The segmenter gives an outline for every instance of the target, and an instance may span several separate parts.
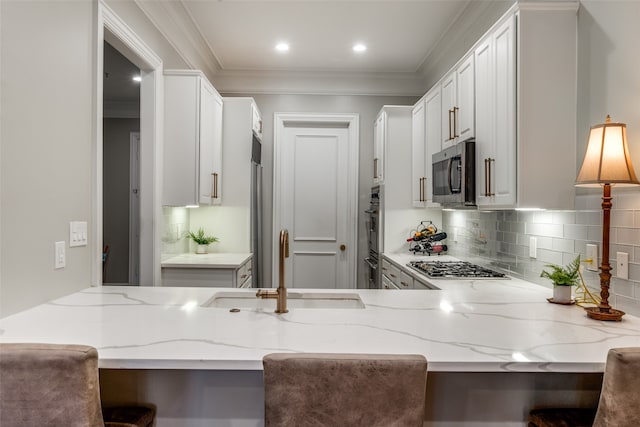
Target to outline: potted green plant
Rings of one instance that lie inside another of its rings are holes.
[[[196,251],[197,254],[206,254],[208,251],[208,245],[215,242],[219,241],[218,237],[210,236],[206,236],[204,230],[201,226],[196,233],[190,231],[188,234],[188,238],[192,239],[197,246]]]
[[[544,270],[541,272],[540,277],[549,279],[553,282],[554,290],[553,298],[551,302],[560,303],[571,303],[571,292],[572,286],[579,284],[580,280],[579,267],[580,269],[580,255],[578,255],[571,263],[564,267],[553,264],[546,265],[551,269],[550,271]]]

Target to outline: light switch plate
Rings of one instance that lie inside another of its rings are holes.
[[[54,268],[59,269],[64,268],[66,264],[65,243],[64,241],[55,242],[54,261]]]
[[[529,240],[529,257],[532,258],[536,258],[537,256],[537,238],[535,237],[530,237]]]
[[[616,276],[621,279],[628,279],[628,253],[620,252],[616,252]]]
[[[88,238],[87,235],[87,222],[83,221],[71,221],[69,226],[70,238],[70,247],[87,246],[87,242]]]
[[[589,262],[585,262],[587,270],[594,271],[598,271],[598,245],[594,244],[586,244],[586,259],[592,260]]]

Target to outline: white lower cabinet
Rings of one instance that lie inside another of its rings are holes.
[[[240,288],[250,288],[253,286],[252,281],[252,262],[250,258],[248,261],[236,268],[226,267],[218,268],[214,266],[209,268],[177,267],[162,267],[162,282],[163,286],[183,287],[217,287]]]

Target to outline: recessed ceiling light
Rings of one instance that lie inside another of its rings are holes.
[[[279,51],[284,52],[289,50],[289,46],[287,43],[281,42],[283,43],[278,43],[275,48],[275,49]]]
[[[362,52],[366,51],[367,47],[363,44],[359,43],[353,46],[353,50],[356,52]]]
[[[135,76],[131,79],[136,82],[141,82],[141,77],[139,76]]]

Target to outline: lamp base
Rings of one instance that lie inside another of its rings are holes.
[[[596,320],[611,321],[622,321],[622,316],[626,313],[616,309],[610,308],[609,311],[605,311],[598,307],[587,307],[585,309],[587,313],[588,317]]]

